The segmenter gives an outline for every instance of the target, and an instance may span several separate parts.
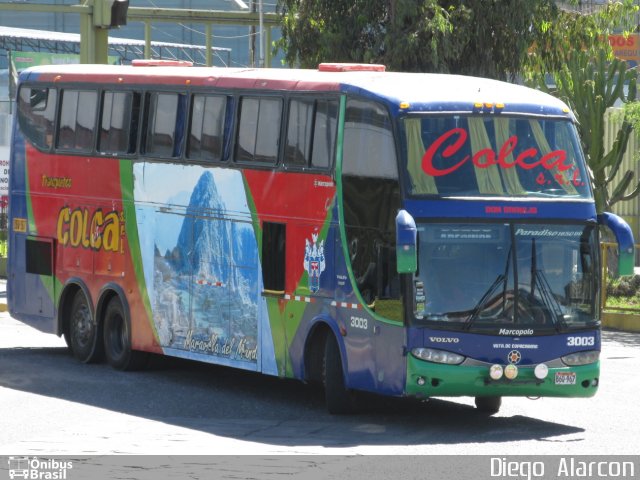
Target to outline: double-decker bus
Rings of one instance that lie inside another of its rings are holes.
[[[204,68],[141,61],[131,66],[47,66],[24,70],[19,79],[17,122],[13,134],[10,173],[10,242],[8,299],[11,315],[41,330],[63,336],[79,362],[103,360],[120,370],[140,368],[151,354],[164,354],[323,384],[328,409],[337,414],[355,409],[357,391],[409,397],[473,396],[480,411],[497,413],[503,396],[589,397],[596,393],[599,381],[600,321],[599,225],[607,224],[619,238],[621,273],[633,268],[633,240],[627,225],[612,214],[597,215],[573,115],[562,102],[538,91],[491,80],[459,76],[386,72],[380,65],[322,64],[317,70]]]

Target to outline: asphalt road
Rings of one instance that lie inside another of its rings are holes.
[[[636,405],[640,396],[640,333],[604,332],[600,391],[593,399],[505,398],[500,413],[491,418],[477,414],[472,399],[433,399],[427,402],[368,398],[366,412],[350,416],[333,416],[326,413],[321,391],[295,382],[214,366],[158,359],[149,371],[119,373],[106,365],[82,365],[69,356],[62,339],[38,332],[12,319],[7,313],[0,313],[0,455],[89,454],[159,454],[163,455],[208,454],[334,454],[345,455],[370,454],[508,454],[562,454],[566,455],[637,454],[640,412]]]

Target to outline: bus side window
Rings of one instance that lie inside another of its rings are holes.
[[[180,156],[183,138],[186,96],[178,93],[159,93],[155,92],[147,94],[144,132],[143,153],[166,158],[174,158]]]
[[[187,158],[197,160],[209,162],[214,161],[220,161],[222,158],[226,109],[226,97],[222,96],[217,96],[194,94],[192,100],[190,119],[189,135],[187,141]]]
[[[49,88],[39,88],[22,86],[20,90],[18,98],[18,114],[19,124],[22,131],[29,141],[39,148],[48,150],[52,145],[56,107],[57,90]]]
[[[286,235],[286,224],[268,222],[264,222],[262,230],[262,262],[263,282],[264,290],[274,293],[284,293],[285,287],[285,269]]]
[[[357,99],[348,99],[347,104],[344,133],[343,158],[343,195],[345,228],[351,265],[357,287],[364,301],[374,309],[379,308],[387,318],[399,321],[403,319],[401,303],[397,301],[400,297],[399,279],[395,265],[395,217],[400,207],[400,196],[395,143],[388,112],[382,105],[369,101]]]
[[[98,141],[98,151],[103,153],[114,154],[130,154],[135,153],[136,138],[140,96],[139,94],[131,92],[111,92],[105,91],[103,95],[100,131]]]
[[[97,92],[93,91],[87,91],[66,89],[61,92],[61,104],[59,126],[57,134],[56,148],[64,150],[69,150],[83,152],[93,151],[94,136],[97,106]]]
[[[339,106],[339,101],[333,98],[328,100],[317,100],[316,105],[313,140],[313,147],[311,159],[311,163],[313,167],[322,168],[331,168],[331,159],[334,155],[337,130],[337,121]]]
[[[292,99],[289,104],[288,120],[286,142],[284,154],[284,163],[285,167],[308,167],[311,151],[311,135],[312,131],[314,102],[312,99]]]
[[[338,101],[330,99],[291,99],[289,106],[286,142],[284,156],[284,168],[291,167],[305,168],[309,167],[327,169],[331,166],[331,159],[334,152],[337,123]]]
[[[282,115],[282,102],[281,98],[269,97],[258,98],[252,97],[242,97],[240,104],[240,113],[237,138],[236,139],[235,160],[243,162],[255,162],[274,165],[277,161]]]

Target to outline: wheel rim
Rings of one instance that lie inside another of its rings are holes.
[[[94,327],[90,310],[86,304],[82,304],[75,310],[72,321],[73,323],[73,337],[77,346],[82,348],[87,347],[93,339],[93,335]]]

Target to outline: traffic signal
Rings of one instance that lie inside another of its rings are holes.
[[[93,19],[94,26],[107,29],[116,28],[127,23],[127,12],[129,4],[129,0],[94,0]]]

